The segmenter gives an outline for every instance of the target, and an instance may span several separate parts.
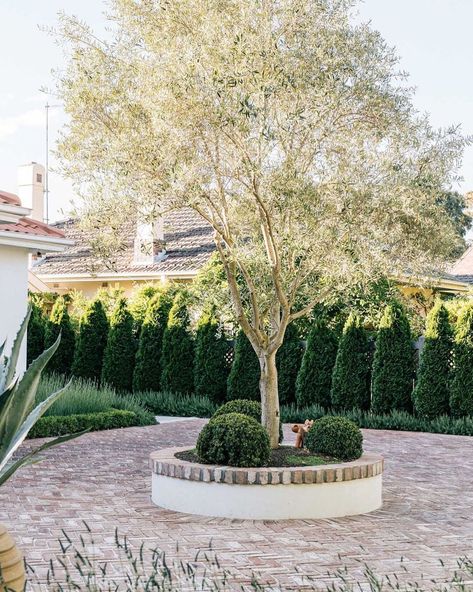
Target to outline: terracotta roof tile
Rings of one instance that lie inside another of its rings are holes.
[[[6,223],[0,224],[0,232],[8,232],[26,234],[38,236],[43,236],[63,238],[65,235],[63,231],[57,228],[48,225],[42,222],[27,218],[20,218],[17,223]]]
[[[191,209],[185,208],[164,215],[164,235],[167,256],[165,260],[144,265],[135,265],[134,260],[134,241],[137,223],[131,222],[124,226],[121,232],[122,247],[116,252],[111,260],[104,261],[94,253],[91,245],[100,233],[100,229],[84,232],[79,226],[76,220],[70,219],[55,225],[55,227],[64,231],[66,238],[74,241],[74,245],[62,252],[47,254],[35,267],[35,272],[38,276],[47,275],[67,275],[106,273],[143,273],[156,272],[157,277],[163,273],[172,273],[198,271],[205,263],[215,249],[212,228]]]
[[[0,203],[11,205],[14,205],[21,206],[21,202],[18,196],[14,194],[1,190],[0,191]]]

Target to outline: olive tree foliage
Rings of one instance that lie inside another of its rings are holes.
[[[276,357],[289,323],[304,316],[332,291],[389,274],[437,269],[456,238],[453,227],[434,195],[440,187],[449,187],[465,142],[456,128],[436,132],[413,108],[410,91],[395,54],[369,25],[354,24],[352,0],[182,0],[175,3],[152,0],[109,0],[110,32],[100,40],[85,23],[62,16],[58,33],[69,59],[65,71],[58,75],[58,92],[70,119],[58,147],[64,173],[72,178],[84,199],[83,224],[110,221],[112,230],[136,212],[151,218],[172,208],[191,207],[213,227],[216,247],[225,270],[236,317],[258,356],[261,373],[262,421],[270,433],[272,446],[277,446],[279,422]]]

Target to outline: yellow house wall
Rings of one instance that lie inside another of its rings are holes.
[[[80,292],[87,298],[93,298],[99,289],[122,289],[127,297],[131,296],[140,286],[151,283],[164,283],[158,278],[147,280],[121,280],[104,282],[100,280],[95,281],[73,282],[45,282],[51,292],[56,292],[59,294],[65,294],[75,290]],[[179,281],[188,281],[186,280],[176,280]]]

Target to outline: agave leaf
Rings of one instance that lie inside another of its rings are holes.
[[[8,398],[8,403],[1,409],[0,418],[0,467],[4,456],[5,443],[10,443],[32,408],[40,380],[42,371],[56,351],[59,345],[61,336],[59,335],[55,343],[32,362],[19,382],[13,392]]]
[[[36,458],[38,454],[47,449],[78,437],[89,431],[88,429],[87,429],[80,432],[78,432],[61,436],[53,440],[47,442],[25,455],[8,466],[4,467],[0,470],[0,486],[4,484],[19,468],[40,462],[44,459]]]
[[[16,373],[17,364],[23,340],[26,333],[32,309],[30,305],[29,305],[25,316],[22,322],[19,330],[14,340],[8,361],[5,364],[1,380],[0,381],[0,391],[3,391],[6,385],[12,382]]]
[[[61,389],[52,394],[46,399],[35,407],[29,414],[21,425],[13,432],[12,436],[7,438],[4,442],[6,443],[6,447],[2,446],[0,461],[0,471],[2,471],[10,459],[13,454],[23,441],[28,433],[35,423],[45,412],[70,386],[71,382],[69,382]],[[8,432],[10,432],[10,427],[8,427]]]
[[[0,415],[2,412],[4,407],[5,407],[13,393],[14,393],[18,380],[16,377],[13,382],[4,390],[0,393]]]

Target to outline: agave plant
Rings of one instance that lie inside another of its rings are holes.
[[[59,347],[61,336],[59,335],[55,343],[32,362],[21,378],[17,376],[17,364],[22,344],[26,334],[28,323],[31,313],[30,307],[14,341],[9,358],[4,355],[5,342],[0,347],[0,486],[12,476],[20,467],[38,462],[37,454],[58,444],[82,435],[84,431],[59,437],[42,445],[11,463],[12,456],[21,444],[34,424],[57,399],[68,389],[70,382],[63,388],[55,392],[35,407],[35,398],[42,372],[49,361]]]

